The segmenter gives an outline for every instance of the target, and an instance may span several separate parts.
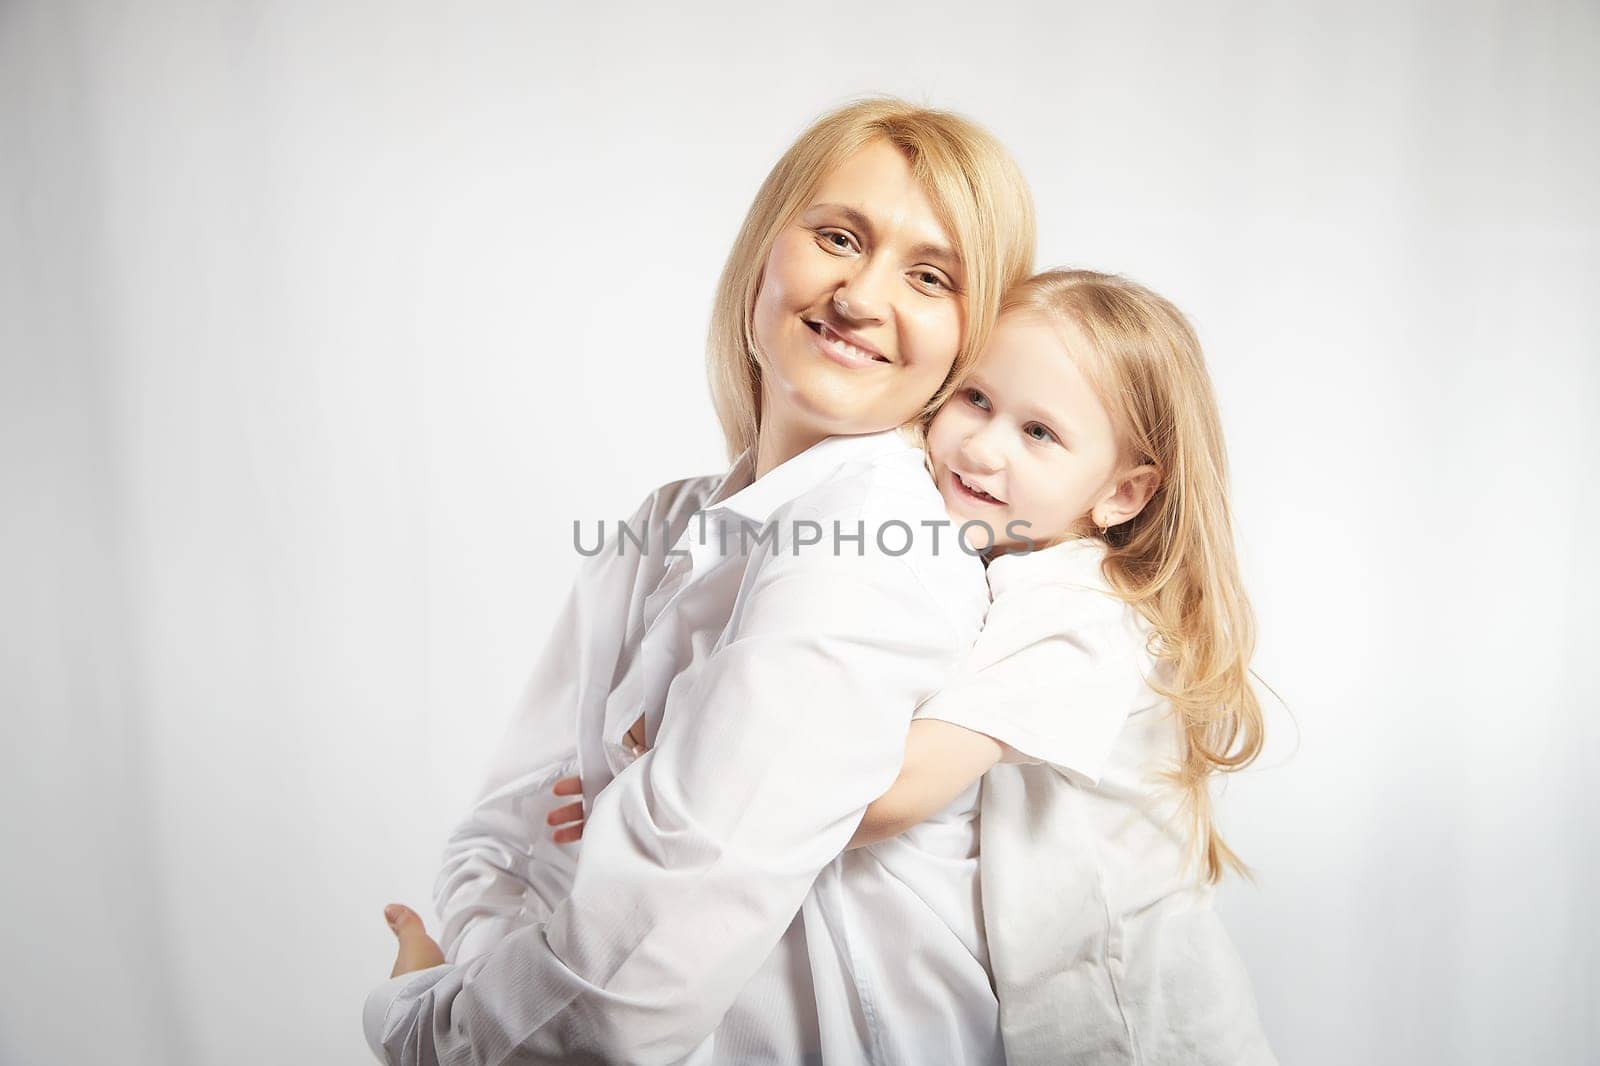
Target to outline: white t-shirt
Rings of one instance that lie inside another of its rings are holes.
[[[1138,612],[1114,596],[1101,573],[1104,545],[1087,539],[993,560],[988,570],[992,604],[981,635],[945,687],[920,705],[915,717],[941,719],[991,736],[1008,746],[1002,761],[983,780],[980,811],[980,884],[1007,1063],[1242,1065],[1275,1062],[1261,1029],[1247,975],[1212,906],[1212,892],[1194,863],[1186,867],[1187,840],[1177,792],[1157,775],[1177,764],[1183,751],[1180,725],[1146,680],[1163,669],[1148,649],[1149,626]]]

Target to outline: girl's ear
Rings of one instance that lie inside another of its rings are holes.
[[[1132,519],[1140,513],[1161,485],[1160,470],[1153,464],[1145,463],[1129,469],[1120,474],[1114,490],[1095,507],[1092,514],[1094,523],[1101,528],[1119,525]]]

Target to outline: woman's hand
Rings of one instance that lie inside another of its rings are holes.
[[[390,904],[384,910],[385,919],[398,941],[397,958],[390,977],[394,977],[443,964],[446,960],[438,944],[426,933],[423,921],[412,909],[402,904]]]

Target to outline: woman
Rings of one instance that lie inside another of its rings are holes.
[[[999,1034],[977,909],[973,788],[942,815],[884,845],[840,856],[863,811],[897,776],[911,712],[977,634],[987,599],[981,564],[956,544],[915,445],[895,430],[940,402],[990,332],[1003,290],[1029,273],[1034,248],[1031,202],[1014,164],[989,135],[956,116],[873,99],[824,116],[787,151],[756,196],[719,282],[709,347],[713,394],[734,463],[726,476],[671,483],[651,494],[628,524],[648,536],[588,559],[473,812],[453,836],[437,891],[450,965],[436,965],[414,913],[403,911],[396,976],[367,1000],[368,1042],[388,1061],[852,1062],[873,1060],[1000,1062]],[[578,772],[592,802],[579,862],[547,840],[550,783]],[[634,757],[624,737],[642,712],[652,748]],[[737,534],[754,526],[772,538],[753,545]]]

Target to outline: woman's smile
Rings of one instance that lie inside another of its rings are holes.
[[[851,369],[868,367],[878,364],[888,364],[889,360],[875,349],[861,341],[859,336],[822,321],[807,320],[806,324],[816,336],[818,349],[825,355],[841,365]]]
[[[875,433],[906,423],[936,394],[950,372],[963,338],[962,262],[956,244],[902,149],[879,137],[828,171],[796,215],[776,234],[766,257],[749,320],[752,349],[759,359],[761,428],[766,441],[757,470],[764,471],[828,436]]]

